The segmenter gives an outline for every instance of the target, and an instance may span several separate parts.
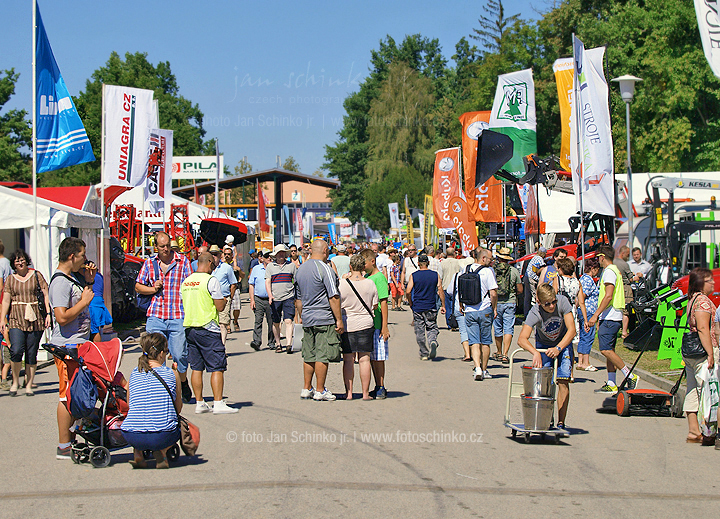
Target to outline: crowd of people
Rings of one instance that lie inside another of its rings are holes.
[[[615,351],[618,337],[627,334],[626,304],[649,269],[639,249],[599,247],[580,274],[564,248],[557,248],[550,257],[544,247],[517,269],[509,247],[477,248],[466,255],[451,246],[440,252],[430,246],[419,251],[414,244],[400,249],[375,243],[330,245],[320,238],[301,247],[278,244],[272,249],[251,250],[248,276],[249,302],[254,318],[251,348],[290,354],[300,348],[303,361],[302,400],[333,401],[339,398],[326,386],[329,364],[341,361],[344,384],[341,399],[355,399],[355,365],[359,374],[360,397],[364,400],[387,399],[386,362],[389,357],[389,312],[410,310],[421,362],[435,359],[440,349],[438,316],[442,314],[463,362],[471,363],[473,381],[485,381],[510,364],[508,355],[520,314],[525,317],[516,343],[533,355],[533,367],[557,365],[559,427],[564,427],[575,370],[598,371],[590,362],[590,351],[596,340],[607,365],[607,380],[597,392],[617,393],[619,370],[629,389],[635,388],[639,380]],[[129,413],[122,426],[126,439],[135,449],[134,468],[147,467],[142,451],[152,451],[158,468],[167,467],[167,449],[178,441],[178,413],[195,398],[195,413],[234,414],[239,409],[223,400],[227,338],[240,313],[239,284],[244,277],[230,235],[224,248],[214,245],[199,248],[195,262],[173,249],[169,234],[158,232],[154,238],[157,253],[145,261],[136,279],[136,293],[149,298],[139,363],[125,383],[129,393]],[[90,339],[101,340],[102,327],[112,321],[102,301],[103,279],[94,263],[86,258],[84,241],[68,237],[59,246],[59,263],[49,282],[31,267],[31,258],[20,249],[5,260],[0,241],[0,270],[3,295],[0,322],[13,382],[4,370],[2,384],[15,397],[21,387],[21,361],[25,361],[25,394],[32,396],[41,333],[52,325],[50,343],[72,349]],[[712,272],[697,268],[690,274],[689,328],[698,334],[705,356],[685,359],[689,377],[685,409],[689,422],[688,442],[708,442],[697,421],[701,369],[713,369],[717,357],[720,314],[707,296],[714,290]],[[70,458],[73,420],[67,406],[68,373],[66,363],[56,358],[59,382],[57,459]],[[205,372],[209,373],[212,403],[203,396]]]

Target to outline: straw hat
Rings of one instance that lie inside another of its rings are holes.
[[[279,252],[287,252],[290,250],[289,249],[285,244],[281,243],[276,245],[275,246],[270,255],[274,256]]]
[[[506,247],[502,247],[496,254],[496,257],[502,259],[506,260],[511,261],[514,259],[511,254],[512,252],[510,248]]]
[[[218,247],[219,246],[212,244],[208,250],[208,252],[212,254],[220,253],[223,251]]]

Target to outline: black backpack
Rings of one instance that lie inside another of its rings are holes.
[[[458,276],[457,280],[458,294],[459,301],[461,305],[470,305],[472,306],[480,304],[484,296],[481,291],[481,282],[479,273],[486,266],[481,266],[475,271],[471,270],[473,265],[467,265],[465,272]]]

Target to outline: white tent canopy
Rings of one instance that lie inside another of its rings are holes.
[[[98,249],[98,231],[102,226],[101,218],[97,215],[44,199],[37,198],[37,216],[39,225],[38,250],[35,250],[33,196],[0,186],[0,230],[22,230],[27,251],[33,260],[34,266],[48,279],[58,262],[58,246],[65,237],[70,236],[70,228],[78,228],[78,235],[86,242],[88,258],[96,259]]]

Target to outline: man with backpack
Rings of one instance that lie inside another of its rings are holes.
[[[523,285],[518,271],[508,263],[513,259],[509,247],[502,247],[496,255],[497,263],[495,268],[497,287],[497,310],[493,325],[497,352],[493,358],[505,364],[509,364],[508,353],[514,333],[515,317],[518,296],[523,293]]]
[[[489,250],[479,248],[474,251],[475,263],[467,266],[464,271],[460,272],[457,278],[458,301],[464,314],[472,358],[474,365],[473,376],[475,380],[481,381],[487,378],[492,378],[487,370],[487,366],[492,338],[492,323],[497,313],[497,285],[494,272],[490,266],[492,255]]]

